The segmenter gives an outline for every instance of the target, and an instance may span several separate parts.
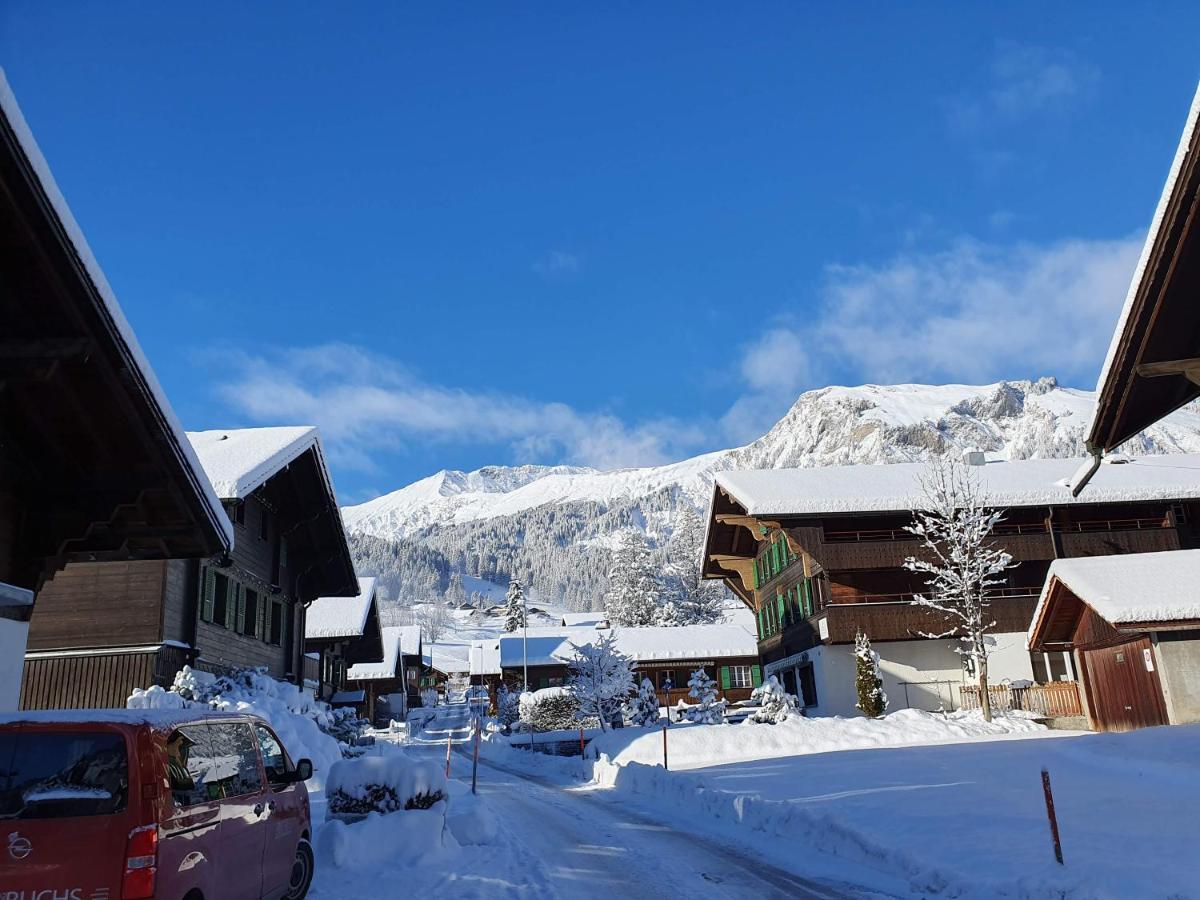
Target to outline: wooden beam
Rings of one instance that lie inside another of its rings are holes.
[[[765,540],[768,530],[767,524],[761,522],[753,516],[728,513],[719,513],[714,516],[715,520],[723,524],[740,526],[748,530],[757,543]]]
[[[1138,376],[1149,378],[1177,375],[1182,375],[1194,384],[1200,385],[1200,358],[1189,358],[1185,359],[1140,364],[1135,367],[1135,371]]]
[[[737,573],[746,591],[751,593],[754,589],[754,575],[755,559],[750,557],[744,557],[719,554],[712,554],[709,559],[722,568]]]

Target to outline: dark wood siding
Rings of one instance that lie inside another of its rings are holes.
[[[292,671],[290,663],[291,648],[286,641],[283,647],[249,636],[240,634],[216,624],[200,621],[197,626],[200,654],[196,664],[202,669],[219,672],[234,668],[264,666],[271,676],[280,680]]]
[[[134,689],[145,688],[155,684],[166,686],[173,681],[175,673],[188,661],[186,651],[167,647],[157,651],[130,653],[99,653],[87,655],[54,656],[26,658],[20,703],[20,709],[123,708]]]
[[[1123,643],[1092,650],[1085,650],[1080,653],[1084,668],[1084,682],[1087,688],[1089,710],[1095,729],[1103,731],[1125,731],[1169,723],[1157,669],[1150,671],[1146,664],[1146,656],[1152,653],[1149,637],[1140,637]]]
[[[131,646],[157,643],[162,640],[162,600],[166,571],[166,561],[131,561],[104,563],[74,563],[59,571],[40,591],[31,624],[28,645],[29,650]]]
[[[193,645],[195,640],[195,626],[198,616],[197,606],[199,587],[198,582],[199,562],[195,560],[171,560],[166,563],[163,600],[163,638]]]

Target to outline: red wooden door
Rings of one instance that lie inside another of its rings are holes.
[[[1127,731],[1139,728],[1167,724],[1167,716],[1161,687],[1148,638],[1141,638],[1113,646],[1083,652],[1093,721],[1099,731]]]

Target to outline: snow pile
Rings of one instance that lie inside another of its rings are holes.
[[[308,758],[322,778],[343,755],[339,742],[331,733],[338,732],[350,737],[345,725],[352,712],[336,711],[295,685],[273,679],[258,669],[242,670],[230,676],[217,676],[184,666],[177,675],[171,689],[154,686],[144,690],[135,690],[127,700],[127,709],[168,709],[203,708],[258,716],[269,722],[293,760]]]
[[[454,837],[460,845],[480,846],[495,843],[498,833],[498,820],[482,796],[471,793],[469,787],[463,781],[451,780],[448,784],[450,793],[449,812],[447,818],[447,824]]]
[[[577,728],[582,724],[588,727],[596,726],[597,722],[594,718],[584,721],[579,718],[579,704],[571,690],[565,687],[551,687],[532,692],[524,692],[520,695],[519,706],[521,726],[540,732]]]
[[[439,801],[428,809],[408,811],[398,815],[369,814],[364,820],[350,824],[338,819],[328,821],[317,830],[316,837],[317,872],[326,867],[358,871],[428,863],[434,856],[453,844],[453,839],[446,832],[446,801]]]
[[[992,723],[984,722],[979,711],[962,711],[945,715],[907,708],[879,719],[830,717],[807,718],[793,714],[772,728],[737,725],[675,725],[670,728],[669,750],[672,769],[689,768],[748,760],[856,749],[933,744],[1047,731],[1030,716],[1017,712],[995,717]],[[600,736],[588,746],[588,755],[607,754],[615,764],[637,762],[652,765],[662,762],[662,739],[657,733],[647,734],[639,730],[625,729]]]
[[[325,791],[330,815],[346,814],[387,813],[427,809],[447,797],[445,773],[434,763],[415,760],[401,753],[384,755],[341,760],[335,763],[328,774]]]

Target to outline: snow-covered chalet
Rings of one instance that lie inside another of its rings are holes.
[[[903,464],[724,472],[716,476],[705,540],[704,577],[723,580],[756,616],[764,673],[777,675],[787,689],[799,696],[810,715],[856,715],[854,644],[857,631],[867,634],[879,656],[890,708],[953,709],[978,703],[974,673],[966,669],[953,640],[920,637],[947,630],[942,614],[912,601],[926,587],[921,576],[904,568],[906,557],[918,555],[918,540],[908,531],[925,464]],[[994,537],[1019,563],[991,596],[990,614],[996,622],[988,675],[993,685],[1051,685],[1043,694],[1047,715],[1081,716],[1076,661],[1068,646],[1027,650],[1027,633],[1052,562],[1066,558],[1181,550],[1200,546],[1200,456],[1113,458],[1101,465],[1083,495],[1073,495],[1069,482],[1081,459],[989,461],[977,453],[967,455],[988,504],[1006,511]]]

